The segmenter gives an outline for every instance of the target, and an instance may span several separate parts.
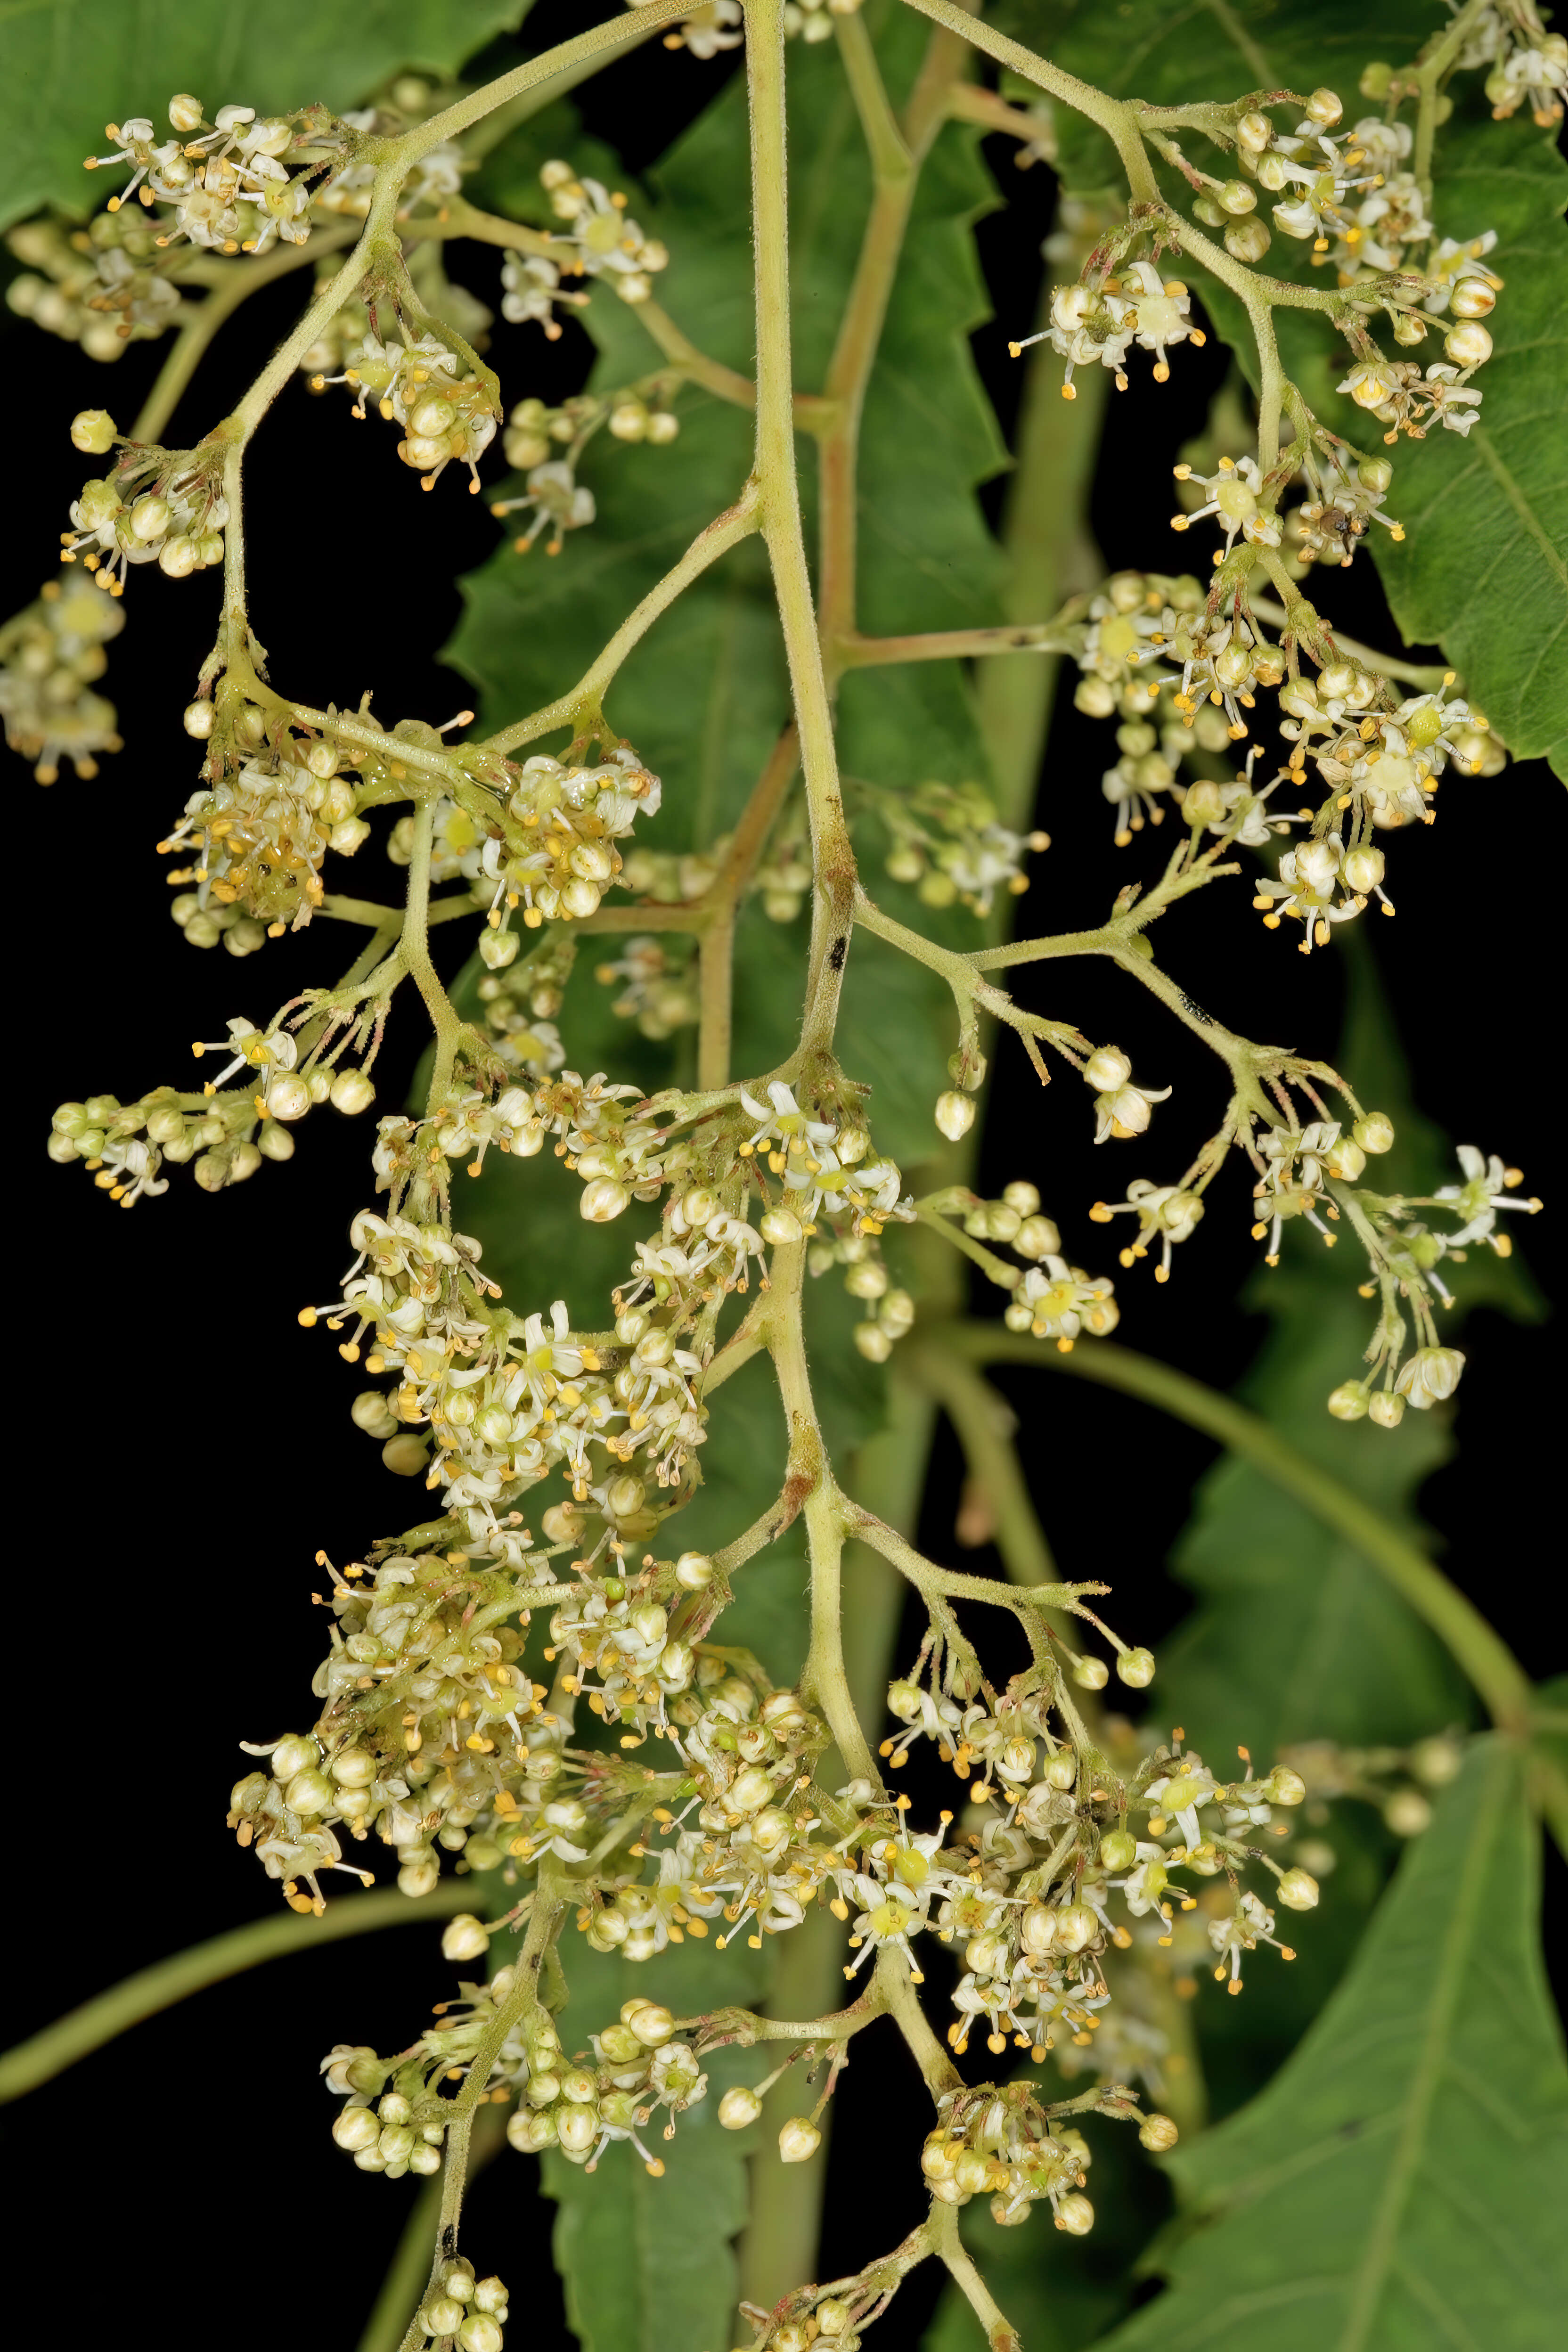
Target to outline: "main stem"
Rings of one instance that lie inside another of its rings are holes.
[[[794,442],[783,0],[752,0],[746,14],[757,338],[757,424],[755,470],[798,727],[814,850],[816,888],[803,1056],[830,1052],[844,959],[851,926],[856,869],[840,793],[832,716],[803,533]]]

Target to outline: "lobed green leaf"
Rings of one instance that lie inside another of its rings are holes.
[[[1246,2109],[1169,2160],[1185,2216],[1158,2261],[1171,2281],[1166,2293],[1104,2340],[1104,2352],[1200,2352],[1261,2330],[1275,2352],[1423,2352],[1438,2345],[1476,2352],[1542,2352],[1556,2339],[1568,2284],[1563,2239],[1542,2187],[1568,2164],[1568,2073],[1534,1935],[1539,1837],[1525,1794],[1525,1756],[1512,1742],[1491,1736],[1475,1742],[1462,1776],[1444,1793],[1429,1832],[1408,1850],[1347,1979],[1280,2074]]]

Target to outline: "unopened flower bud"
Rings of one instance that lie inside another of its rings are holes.
[[[1367,1154],[1379,1155],[1390,1150],[1396,1138],[1393,1121],[1381,1112],[1371,1112],[1355,1121],[1352,1130],[1354,1140]]]
[[[1472,278],[1460,279],[1454,287],[1451,298],[1451,308],[1458,318],[1467,320],[1479,320],[1489,315],[1495,307],[1496,294],[1491,285],[1483,278]]]
[[[111,415],[105,409],[88,409],[78,413],[71,422],[70,436],[74,446],[80,452],[96,456],[106,454],[118,436],[118,429]]]
[[[289,1122],[295,1121],[306,1115],[311,1106],[311,1096],[309,1083],[293,1074],[284,1074],[273,1080],[267,1097],[268,1110],[274,1118]]]
[[[1099,1851],[1099,1859],[1107,1871],[1129,1870],[1136,1861],[1136,1842],[1131,1833],[1123,1829],[1110,1831],[1101,1839]]]
[[[815,2155],[821,2144],[822,2135],[819,2129],[806,2118],[796,2116],[786,2121],[779,2133],[779,2149],[781,2160],[788,2165],[806,2162]]]
[[[1081,1072],[1085,1082],[1096,1093],[1113,1093],[1126,1085],[1131,1078],[1131,1066],[1130,1058],[1114,1046],[1104,1046],[1091,1055]]]
[[[1255,216],[1233,223],[1225,229],[1224,241],[1226,249],[1237,258],[1250,266],[1261,260],[1271,247],[1272,233],[1261,217]]]
[[[339,2147],[350,2153],[356,2153],[375,2146],[382,2128],[370,2108],[361,2105],[350,2105],[338,2115],[332,2125],[332,2137]]]
[[[972,1097],[954,1088],[945,1092],[938,1097],[934,1109],[934,1120],[940,1130],[948,1139],[955,1142],[963,1138],[973,1126],[976,1113],[976,1106]]]
[[[1079,1660],[1073,1670],[1073,1681],[1080,1687],[1096,1691],[1103,1689],[1109,1682],[1109,1671],[1103,1661],[1092,1656],[1085,1656]]]
[[[375,1100],[375,1091],[373,1082],[360,1071],[351,1070],[338,1073],[332,1080],[329,1098],[333,1107],[345,1115],[358,1115],[369,1108]]]
[[[425,1441],[411,1432],[405,1431],[391,1438],[383,1448],[382,1458],[384,1465],[395,1475],[411,1476],[422,1475],[426,1467],[427,1455]]]
[[[669,2040],[674,2031],[674,2018],[668,2009],[647,1999],[639,1999],[623,2005],[621,2018],[646,2048],[658,2048]]]
[[[726,2092],[719,2102],[718,2116],[721,2126],[727,2130],[735,2131],[746,2128],[756,2120],[761,2112],[762,2102],[755,2091],[746,2086],[736,2085]]]
[[[1116,1674],[1123,1683],[1133,1688],[1144,1688],[1152,1681],[1155,1672],[1155,1662],[1152,1654],[1147,1648],[1138,1647],[1124,1651],[1119,1654],[1116,1664]]]
[[[1276,1892],[1278,1901],[1291,1909],[1304,1911],[1317,1906],[1320,1895],[1319,1883],[1310,1874],[1299,1866],[1286,1871],[1279,1882]]]
[[[1094,1911],[1086,1905],[1068,1905],[1058,1909],[1055,1916],[1057,1943],[1065,1952],[1075,1953],[1084,1949],[1100,1934],[1100,1924]]]
[[[609,1223],[623,1213],[629,1203],[630,1194],[626,1186],[611,1178],[596,1178],[585,1186],[580,1201],[580,1213],[586,1222]]]
[[[1404,1397],[1393,1391],[1385,1390],[1374,1392],[1370,1398],[1368,1409],[1370,1418],[1375,1425],[1387,1429],[1396,1428],[1403,1419],[1406,1402]]]
[[[1406,1789],[1393,1792],[1384,1807],[1384,1817],[1388,1828],[1399,1836],[1408,1838],[1420,1835],[1429,1825],[1433,1812],[1429,1802],[1417,1790]]]
[[[1170,2116],[1153,2111],[1143,2117],[1138,2136],[1142,2146],[1152,2152],[1162,2153],[1175,2145],[1180,2136],[1178,2126]]]
[[[1445,338],[1445,350],[1449,359],[1459,368],[1467,371],[1480,366],[1492,355],[1493,342],[1489,331],[1477,321],[1466,320],[1451,329]]]
[[[460,1963],[481,1958],[489,1949],[489,1932],[475,1915],[463,1913],[455,1916],[447,1925],[442,1934],[441,1948],[443,1957],[448,1961]]]
[[[1368,1414],[1373,1394],[1365,1381],[1353,1379],[1342,1383],[1331,1392],[1327,1402],[1329,1412],[1336,1418],[1345,1421],[1358,1420]]]
[[[1056,2225],[1072,2235],[1086,2236],[1093,2227],[1094,2218],[1093,2207],[1086,2196],[1075,2192],[1061,2199],[1056,2208]]]

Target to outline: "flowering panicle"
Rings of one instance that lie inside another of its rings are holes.
[[[557,552],[596,507],[578,476],[592,441],[661,446],[688,380],[747,402],[752,388],[696,351],[652,304],[668,255],[624,195],[551,160],[548,231],[479,215],[463,200],[461,140],[441,141],[423,80],[394,82],[387,101],[343,117],[176,99],[91,162],[130,175],[106,214],[80,234],[37,222],[16,232],[11,307],[107,359],[174,324],[195,328],[130,438],[105,409],[79,414],[72,445],[107,466],[71,507],[65,576],[0,633],[0,701],[8,740],[52,782],[65,758],[90,781],[115,713],[96,692],[131,570],[223,565],[216,637],[183,716],[202,770],[162,848],[192,945],[239,959],[321,917],[360,926],[365,948],[335,987],[301,987],[269,1017],[202,1020],[196,1082],[56,1110],[47,1145],[125,1207],[170,1191],[170,1169],[224,1191],[289,1158],[318,1109],[360,1116],[374,1105],[385,1024],[405,979],[435,1039],[423,1107],[374,1120],[374,1192],[348,1228],[352,1256],[304,1326],[326,1327],[356,1377],[351,1420],[395,1475],[423,1484],[426,1514],[342,1566],[318,1552],[325,1651],[311,1680],[312,1720],[247,1746],[227,1823],[299,1912],[319,1912],[340,1878],[435,1897],[445,1870],[475,1907],[448,1918],[447,1960],[468,1969],[509,1938],[405,2048],[337,2045],[333,2138],[361,2171],[453,2175],[414,2335],[445,2352],[502,2352],[509,2291],[458,2255],[454,2217],[475,2113],[507,2108],[506,2138],[594,2171],[624,2142],[650,2176],[680,2117],[707,2100],[710,2059],[781,2040],[784,2053],[752,2084],[727,2077],[720,2128],[742,2130],[775,2083],[823,2082],[778,2137],[781,2160],[805,2163],[857,2032],[935,1999],[924,1963],[938,1943],[943,2027],[955,2060],[978,2038],[1085,2089],[963,2083],[926,2025],[935,2111],[917,2162],[935,2207],[981,2197],[1001,2227],[1038,2210],[1081,2236],[1092,2150],[1075,2117],[1133,2120],[1146,2149],[1173,2145],[1177,2126],[1131,2091],[1161,2097],[1170,2001],[1205,1971],[1235,1996],[1333,1858],[1293,1818],[1335,1794],[1414,1835],[1458,1744],[1297,1752],[1238,1776],[1106,1708],[1149,1690],[1153,1654],[1095,1612],[1106,1587],[963,1575],[927,1559],[838,1486],[813,1360],[837,1322],[850,1321],[861,1381],[907,1342],[902,1367],[947,1412],[970,1455],[957,1540],[979,1546],[1005,1527],[1008,1500],[988,1449],[1007,1436],[925,1254],[945,1243],[1000,1293],[1004,1354],[1114,1330],[1121,1309],[1036,1185],[1009,1181],[994,1198],[962,1181],[989,1049],[981,1021],[1015,1028],[1043,1081],[1048,1048],[1083,1080],[1095,1145],[1131,1146],[1131,1165],[1168,1129],[1129,1052],[1029,1010],[995,982],[1008,964],[1089,947],[1130,971],[1216,1049],[1230,1076],[1221,1122],[1186,1167],[1135,1176],[1088,1215],[1161,1282],[1245,1162],[1237,1196],[1271,1265],[1290,1226],[1353,1240],[1374,1328],[1328,1412],[1387,1429],[1453,1398],[1466,1359],[1444,1336],[1449,1274],[1475,1247],[1508,1252],[1521,1171],[1465,1145],[1456,1180],[1419,1196],[1373,1188],[1393,1123],[1295,1052],[1249,1043],[1197,1007],[1153,959],[1152,927],[1176,899],[1264,861],[1254,908],[1316,953],[1375,902],[1387,916],[1387,836],[1432,816],[1449,775],[1494,775],[1504,755],[1455,675],[1351,646],[1305,599],[1307,572],[1348,566],[1373,525],[1402,537],[1393,459],[1330,431],[1284,383],[1263,315],[1280,299],[1247,275],[1278,234],[1301,242],[1339,287],[1318,299],[1348,354],[1341,394],[1384,430],[1472,431],[1502,284],[1491,230],[1438,237],[1415,141],[1388,75],[1385,112],[1344,127],[1330,90],[1152,112],[1201,123],[1227,176],[1201,172],[1145,113],[1121,117],[1194,191],[1224,254],[1148,185],[1124,215],[1068,204],[1050,254],[1078,274],[1053,292],[1042,341],[1123,387],[1140,350],[1159,383],[1202,341],[1181,253],[1243,294],[1265,341],[1255,446],[1215,420],[1177,468],[1177,534],[1214,528],[1199,573],[1121,571],[1045,625],[825,641],[829,668],[964,651],[1068,652],[1077,704],[1115,729],[1101,775],[1118,845],[1170,823],[1163,874],[1129,885],[1100,932],[955,947],[963,919],[912,931],[873,903],[857,873],[855,834],[875,819],[888,875],[935,911],[979,919],[1050,845],[977,782],[839,779],[808,702],[777,740],[750,803],[717,837],[661,832],[665,782],[604,715],[618,661],[716,543],[700,535],[574,687],[488,740],[271,683],[247,608],[238,486],[257,416],[296,365],[376,407],[426,489],[500,434],[518,548]],[[691,1943],[757,1951],[820,1912],[843,1926],[847,2008],[813,2021],[755,2016],[740,2007],[679,2021],[661,2002],[630,1999],[568,2053],[557,2025],[579,1937],[632,1967]],[[834,1042],[841,977],[863,928],[941,976],[956,1003],[956,1045],[925,1144],[944,1156],[920,1199],[885,1141],[893,1118]],[[443,242],[478,235],[501,254],[500,317],[554,339],[595,287],[638,310],[662,362],[616,388],[510,404],[479,356],[491,311],[444,272]],[[157,446],[170,386],[210,328],[181,289],[261,281],[337,247],[301,326],[226,422],[189,450]],[[839,1549],[875,1549],[915,1596],[923,1628],[885,1734],[857,1721],[838,1643]],[[749,1528],[673,1525],[700,1487],[711,1414],[731,1372],[770,1362],[781,1404],[775,1496]],[[454,1194],[488,1171],[525,1190],[548,1155],[574,1180],[582,1225],[622,1229],[504,1289]],[[760,2352],[850,2351],[951,2217],[835,2282],[748,2309]],[[772,1066],[731,1075],[731,952],[814,908],[799,1036]],[[736,1579],[797,1526],[812,1559],[812,1637],[795,1683],[724,1640]],[[1517,0],[1465,12],[1467,49],[1500,115],[1560,113],[1568,50]],[[792,677],[816,675],[788,586],[793,505],[769,456],[780,320],[759,312],[763,509]],[[591,961],[643,1083],[598,1066],[576,963],[588,932],[614,936]],[[701,0],[664,37],[702,60],[741,45],[740,0]],[[330,857],[354,856],[380,824],[400,904],[328,887]],[[964,91],[971,118],[1055,152],[1050,110]],[[1004,1608],[1023,1632],[1011,1680],[989,1679],[970,1612]],[[899,1777],[928,1740],[957,1786],[922,1815]],[[815,46],[858,0],[787,0],[784,29]],[[460,921],[474,966],[449,996],[431,950],[431,927]],[[849,431],[858,396],[797,394],[797,419]],[[863,100],[870,38],[842,27],[846,63]]]

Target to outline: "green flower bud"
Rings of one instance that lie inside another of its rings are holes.
[[[73,446],[83,454],[105,455],[119,436],[115,421],[106,409],[88,409],[78,413],[71,422],[70,436]]]

